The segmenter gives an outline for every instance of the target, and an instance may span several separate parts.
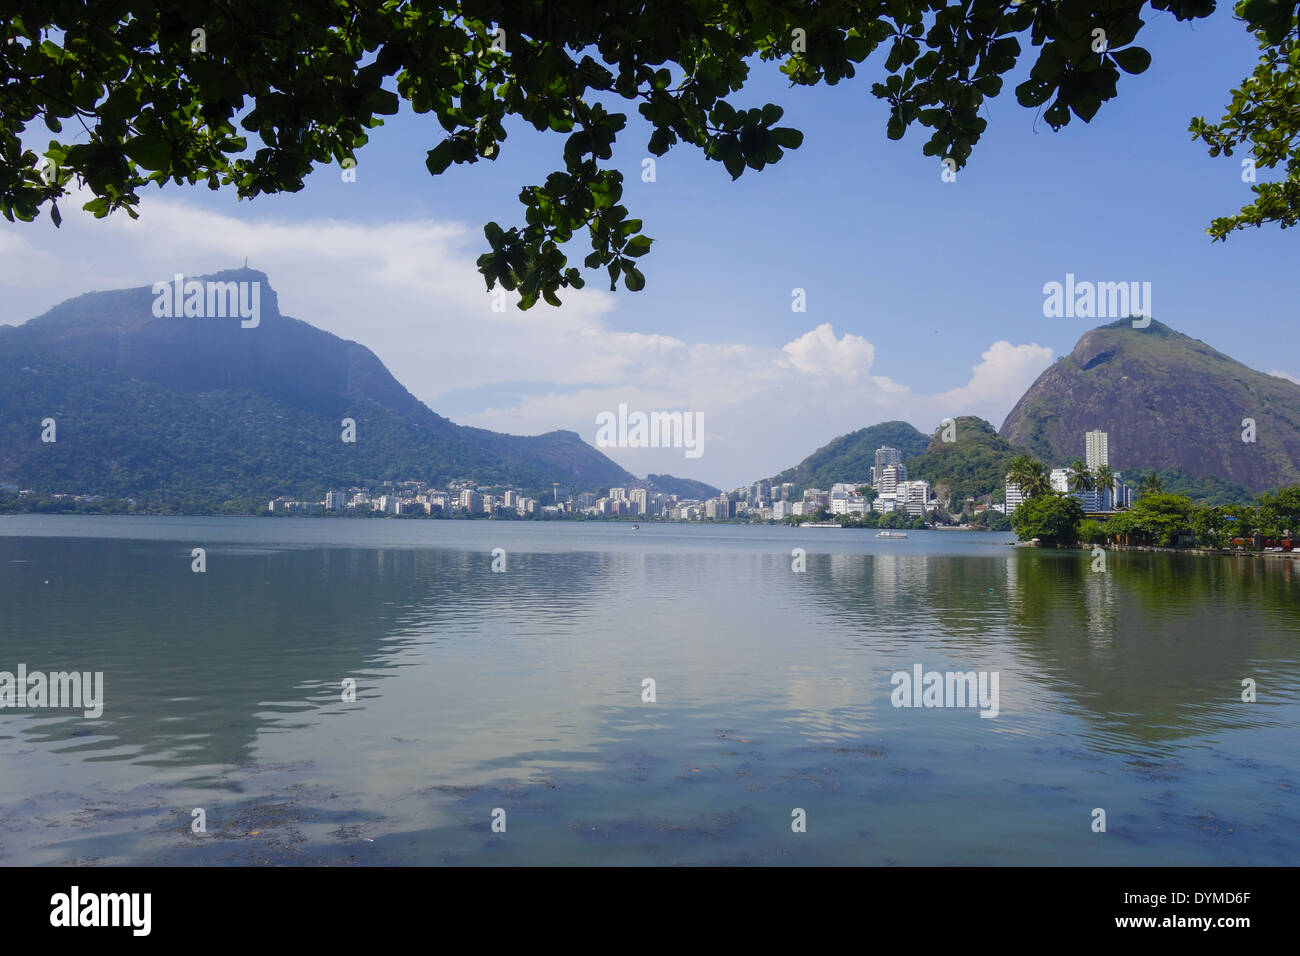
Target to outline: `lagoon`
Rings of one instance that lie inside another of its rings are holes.
[[[912,532],[906,540],[875,539],[873,532],[737,525],[568,522],[36,516],[0,516],[0,670],[103,672],[103,711],[0,708],[0,864],[333,864],[1292,865],[1300,851],[1300,589],[1294,561],[1114,551],[1097,574],[1090,553],[1013,548],[1004,534]],[[964,706],[894,706],[891,675],[925,671],[996,675],[997,716]],[[205,549],[204,573],[191,571],[193,548]],[[804,572],[793,571],[792,549],[805,549]],[[504,571],[492,572],[495,548],[504,549]]]

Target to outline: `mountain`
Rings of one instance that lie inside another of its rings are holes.
[[[904,461],[925,451],[928,444],[927,437],[911,425],[901,421],[890,421],[861,429],[838,437],[809,456],[798,465],[782,472],[771,479],[774,484],[793,482],[797,493],[809,487],[828,488],[835,483],[849,481],[869,482],[877,448],[887,446],[899,449]]]
[[[676,496],[683,499],[699,499],[716,498],[721,494],[721,490],[698,480],[674,477],[670,475],[649,474],[645,483],[649,490]]]
[[[41,490],[143,496],[165,491],[217,500],[284,495],[319,497],[328,487],[413,478],[439,482],[458,477],[548,491],[554,482],[577,488],[633,484],[638,480],[569,430],[525,438],[457,425],[433,412],[403,387],[369,349],[279,313],[277,297],[265,273],[242,268],[197,278],[202,283],[257,283],[256,315],[209,318],[156,316],[162,298],[148,287],[80,295],[17,327],[0,326],[0,482]],[[55,442],[41,442],[42,420],[55,419]],[[355,420],[356,442],[342,441],[344,418]]]
[[[1023,451],[1000,436],[990,423],[977,417],[961,416],[954,420],[951,433],[954,441],[943,442],[944,429],[937,429],[925,451],[916,457],[906,461],[909,479],[929,480],[940,498],[951,497],[957,509],[968,496],[978,498],[1003,489],[1010,461]]]
[[[1241,486],[1220,478],[1190,475],[1179,470],[1147,471],[1138,469],[1124,474],[1125,481],[1135,488],[1143,488],[1149,474],[1155,474],[1163,492],[1185,496],[1206,507],[1213,507],[1237,504],[1254,505],[1254,496]]]
[[[1096,428],[1108,432],[1110,465],[1118,470],[1147,469],[1218,478],[1256,492],[1300,481],[1300,385],[1252,369],[1205,344],[1153,320],[1147,328],[1137,329],[1126,319],[1085,332],[1072,351],[1043,372],[1014,407],[999,431],[1013,445],[1025,446],[1046,463],[1063,465],[1084,455],[1084,434]],[[1243,441],[1244,419],[1255,422],[1255,442]]]

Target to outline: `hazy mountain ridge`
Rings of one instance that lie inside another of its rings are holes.
[[[644,485],[651,490],[684,498],[704,499],[717,497],[722,493],[720,489],[701,481],[693,479],[681,478],[665,474],[648,474]]]
[[[240,268],[194,278],[204,282],[261,282],[259,322],[243,328],[239,318],[154,317],[151,288],[85,293],[18,327],[0,327],[0,366],[5,372],[0,398],[0,480],[27,487],[106,494],[139,494],[162,489],[207,489],[221,495],[318,494],[327,487],[378,478],[443,480],[460,477],[540,489],[554,482],[579,487],[630,485],[637,479],[568,430],[537,436],[513,436],[457,425],[433,412],[402,386],[368,348],[282,314],[265,273]],[[348,416],[357,422],[357,443],[341,441],[341,420]],[[40,442],[40,421],[55,418],[58,441]]]

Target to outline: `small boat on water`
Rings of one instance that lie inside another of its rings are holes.
[[[876,538],[897,539],[906,539],[908,536],[906,532],[897,532],[885,530],[877,533]]]
[[[804,528],[839,528],[843,526],[836,522],[803,522],[797,527]]]
[[[639,524],[633,524],[632,526],[632,530],[634,531],[638,531],[641,529],[640,528]]]

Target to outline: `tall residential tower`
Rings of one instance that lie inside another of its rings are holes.
[[[1109,465],[1108,438],[1108,433],[1100,430],[1086,432],[1086,444],[1085,455],[1086,465],[1089,470],[1094,470],[1101,465]]]

